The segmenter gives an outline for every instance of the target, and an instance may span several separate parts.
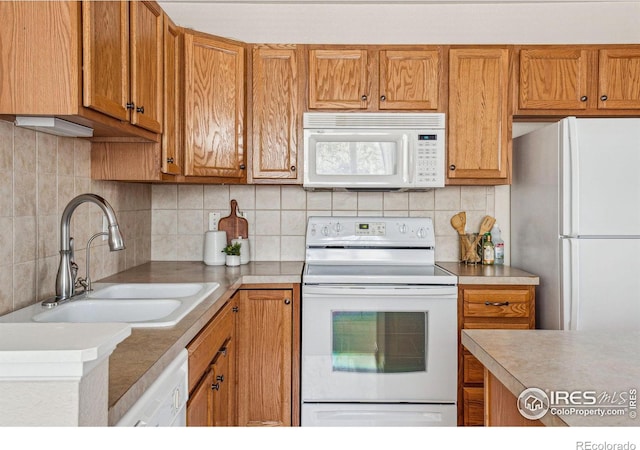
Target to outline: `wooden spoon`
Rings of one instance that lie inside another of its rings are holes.
[[[453,228],[457,231],[459,235],[464,235],[465,233],[466,217],[466,212],[463,211],[458,213],[453,216],[452,216],[450,221]]]
[[[465,259],[468,259],[472,257],[472,252],[474,252],[478,243],[481,239],[484,234],[491,231],[492,228],[496,221],[496,219],[490,216],[485,216],[481,224],[479,233],[470,247],[467,252]]]
[[[460,239],[460,250],[461,260],[464,261],[469,247],[469,241],[465,233],[466,219],[466,212],[463,211],[458,213],[451,217],[451,224],[454,229],[458,232]]]

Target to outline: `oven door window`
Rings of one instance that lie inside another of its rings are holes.
[[[427,359],[428,313],[423,311],[415,312],[346,311],[332,311],[332,371],[355,372],[391,373],[425,372]]]

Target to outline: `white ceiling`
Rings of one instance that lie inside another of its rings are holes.
[[[577,1],[555,0],[531,1],[497,0],[490,1],[476,0],[442,0],[434,1],[388,0],[384,1],[364,0],[320,2],[316,0],[247,0],[231,1],[209,0],[159,0],[161,5],[178,25],[197,30],[250,43],[426,44],[559,43],[640,43],[640,1],[609,0],[605,1],[589,0]]]

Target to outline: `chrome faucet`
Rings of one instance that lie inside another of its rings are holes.
[[[79,205],[86,202],[94,203],[100,207],[107,218],[108,224],[108,237],[109,247],[112,252],[125,249],[124,242],[117,221],[114,210],[104,198],[94,194],[81,194],[70,201],[65,208],[62,214],[61,220],[60,237],[60,262],[57,274],[56,283],[56,295],[42,302],[43,306],[51,307],[68,300],[75,295],[75,278],[77,274],[77,266],[73,260],[73,238],[70,237],[70,225],[72,214]],[[71,270],[75,264],[76,270]]]

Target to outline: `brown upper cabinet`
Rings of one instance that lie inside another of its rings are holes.
[[[303,73],[301,51],[296,45],[255,45],[252,49],[250,111],[248,127],[250,152],[248,156],[249,168],[248,181],[255,183],[302,184],[301,158],[298,152],[301,141],[302,126],[303,90],[304,85],[302,77]]]
[[[510,180],[511,129],[509,96],[510,62],[510,49],[490,47],[452,48],[449,53],[449,88],[448,141],[448,157],[447,184],[484,184],[489,185],[508,184]]]
[[[330,47],[309,47],[308,100],[308,109],[399,110],[437,110],[442,108],[440,102],[443,76],[442,63],[442,48],[425,46],[417,47],[364,47],[360,48]]]
[[[0,114],[15,115],[40,115],[57,116],[93,128],[95,137],[134,136],[156,142],[162,129],[162,11],[156,2],[126,2],[61,1],[57,2],[0,2],[0,15],[4,21],[0,31],[0,80]]]
[[[184,58],[185,76],[184,98],[185,103],[184,118],[185,124],[184,175],[225,178],[232,182],[246,182],[245,157],[245,51],[243,44],[188,30],[184,34],[185,46]]]
[[[517,90],[517,115],[625,115],[625,110],[629,110],[629,114],[636,114],[640,106],[640,46],[540,46],[519,48],[519,64]]]
[[[174,24],[169,17],[165,15],[164,24],[164,113],[161,158],[161,171],[166,174],[175,175],[182,175],[184,125],[183,120],[183,34],[182,29]]]
[[[162,131],[163,89],[162,77],[163,69],[163,12],[156,2],[141,2],[86,1],[82,3],[83,23],[83,90],[84,106],[94,109],[117,119],[124,120],[158,134]]]

